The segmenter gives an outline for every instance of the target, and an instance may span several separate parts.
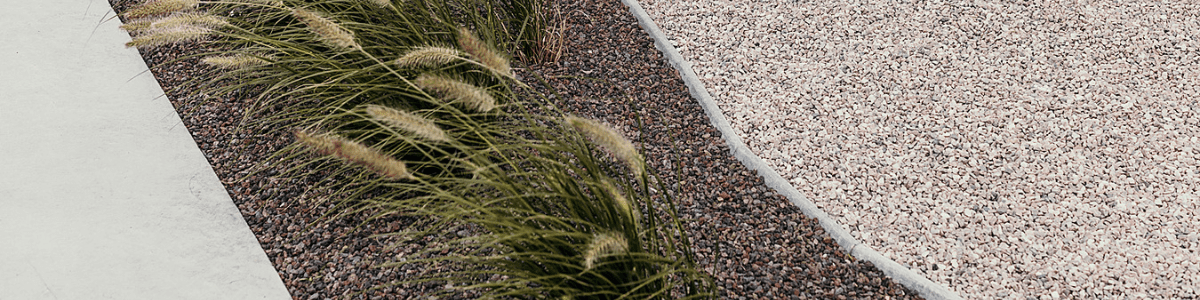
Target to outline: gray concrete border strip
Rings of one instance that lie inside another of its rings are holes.
[[[755,170],[764,178],[766,185],[786,197],[806,215],[818,220],[820,224],[843,249],[855,258],[869,261],[891,278],[907,288],[917,291],[922,297],[932,300],[950,299],[962,299],[959,295],[886,257],[857,240],[841,225],[801,194],[797,189],[759,157],[753,153],[733,129],[725,116],[692,69],[690,63],[683,58],[637,0],[621,0],[635,16],[641,26],[652,38],[657,49],[661,51],[670,64],[678,71],[693,97],[699,101],[712,123],[722,134],[733,155],[751,170]]]

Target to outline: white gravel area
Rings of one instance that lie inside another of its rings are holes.
[[[1089,299],[1196,298],[1200,292],[1200,56],[1200,1],[802,1],[642,0],[642,4],[688,60],[747,144],[802,192],[869,246],[969,299]]]

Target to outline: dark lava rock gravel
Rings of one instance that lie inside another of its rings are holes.
[[[690,231],[699,264],[716,278],[723,299],[920,299],[917,295],[886,277],[870,263],[846,256],[815,220],[806,217],[788,201],[765,186],[760,178],[733,158],[717,130],[713,128],[697,101],[691,98],[676,71],[667,64],[620,0],[586,0],[557,2],[567,20],[566,48],[561,61],[530,67],[526,71],[540,73],[560,94],[561,107],[578,115],[602,120],[621,130],[647,149],[646,158],[668,184],[677,188],[680,213]],[[323,198],[330,196],[328,176],[279,176],[288,164],[276,164],[271,155],[292,141],[287,129],[240,126],[250,100],[212,97],[174,90],[205,71],[195,59],[173,60],[201,49],[203,45],[184,44],[141,51],[143,56],[227,189],[295,299],[415,299],[442,286],[435,284],[390,286],[386,283],[433,271],[438,267],[424,268],[413,266],[382,268],[376,266],[439,241],[425,240],[402,242],[371,236],[395,231],[415,220],[403,216],[369,220],[369,212],[325,217],[333,209]],[[109,0],[121,12],[136,2],[128,0]],[[638,117],[646,126],[638,130]]]

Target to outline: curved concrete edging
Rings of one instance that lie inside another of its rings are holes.
[[[693,97],[699,101],[712,123],[721,133],[734,156],[750,169],[756,171],[764,178],[766,185],[786,197],[806,215],[816,219],[830,236],[853,257],[869,261],[891,278],[906,287],[916,291],[925,299],[962,299],[959,295],[886,257],[857,240],[845,229],[828,215],[805,197],[800,192],[759,157],[752,152],[732,128],[725,116],[692,69],[690,64],[682,57],[637,0],[621,0],[637,18],[640,25],[652,38],[656,47],[664,54],[670,64],[676,68]]]

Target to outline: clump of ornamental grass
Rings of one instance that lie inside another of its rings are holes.
[[[445,293],[470,289],[485,298],[622,299],[715,298],[713,280],[695,266],[685,231],[674,211],[672,198],[661,181],[641,179],[653,175],[629,140],[597,122],[563,115],[548,98],[516,80],[506,52],[517,38],[510,31],[505,4],[482,0],[427,1],[421,0],[387,2],[396,9],[382,9],[375,0],[321,2],[289,0],[267,5],[245,0],[215,4],[208,13],[229,17],[227,26],[208,29],[221,37],[212,41],[226,49],[204,61],[217,67],[253,67],[254,76],[217,69],[214,77],[230,84],[203,90],[214,95],[252,91],[257,110],[274,112],[263,124],[287,124],[289,128],[323,128],[325,132],[296,131],[297,143],[281,156],[302,160],[300,165],[345,171],[347,166],[321,163],[332,157],[379,176],[343,176],[336,188],[345,194],[339,209],[369,209],[381,215],[402,214],[427,219],[430,226],[394,233],[401,236],[442,235],[464,225],[481,228],[478,234],[463,237],[449,236],[450,241],[388,265],[392,266],[438,262],[456,265],[453,269],[397,283],[433,282],[454,283]],[[602,148],[627,166],[623,167],[595,154]],[[511,2],[534,6],[534,1],[519,0]],[[266,64],[250,58],[270,58]],[[457,49],[430,45],[457,45]]]
[[[514,19],[521,20],[517,32],[519,48],[515,53],[520,60],[528,64],[534,64],[558,61],[565,49],[565,31],[567,27],[566,20],[559,9],[546,4],[545,0],[530,0],[526,1],[514,1]]]
[[[505,143],[496,143],[497,151],[481,152],[466,158],[477,164],[490,166],[476,171],[479,176],[470,178],[433,177],[420,184],[408,184],[404,187],[430,196],[400,199],[376,199],[377,203],[439,220],[437,224],[426,229],[394,234],[409,239],[451,231],[458,223],[474,224],[482,228],[480,234],[456,239],[441,246],[430,247],[412,257],[430,255],[435,257],[393,263],[386,266],[431,263],[448,263],[461,269],[412,279],[406,282],[445,282],[457,287],[442,293],[464,290],[478,291],[483,299],[514,297],[518,298],[637,299],[700,298],[714,296],[707,275],[695,268],[693,260],[682,252],[688,249],[678,222],[640,222],[633,216],[648,213],[653,220],[673,218],[655,213],[668,208],[650,202],[647,190],[627,197],[619,192],[618,185],[633,191],[629,184],[612,179],[615,170],[598,159],[588,156],[587,147],[568,131],[546,127],[525,128],[533,139],[513,138]],[[531,123],[550,121],[534,115],[517,114]],[[477,278],[498,278],[492,275],[504,275],[503,279],[482,281]],[[438,255],[448,252],[456,255]]]

